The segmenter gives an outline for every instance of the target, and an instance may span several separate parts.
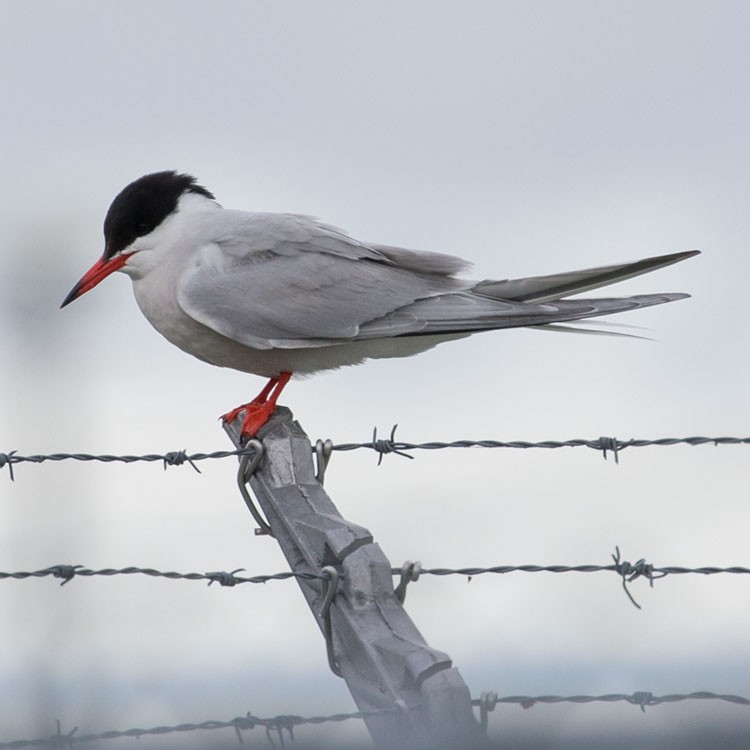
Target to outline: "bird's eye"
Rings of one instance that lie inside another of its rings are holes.
[[[141,222],[135,225],[137,236],[142,236],[149,233],[152,229],[152,227],[149,223],[145,222]]]

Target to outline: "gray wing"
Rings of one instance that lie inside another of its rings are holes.
[[[685,298],[684,294],[641,295],[636,297],[589,300],[559,300],[563,296],[633,276],[695,254],[685,253],[599,269],[503,282],[485,281],[478,283],[455,278],[453,274],[468,265],[459,258],[358,242],[341,231],[303,216],[223,212],[223,225],[231,228],[204,246],[180,280],[177,299],[185,312],[196,320],[227,337],[257,349],[322,347],[349,342],[401,336],[452,334],[497,328],[542,325],[604,315]]]
[[[471,283],[453,278],[451,274],[466,264],[459,259],[435,254],[403,251],[404,266],[400,266],[386,253],[353,239],[339,230],[303,216],[222,212],[223,224],[232,227],[202,248],[179,280],[178,301],[183,310],[194,319],[227,337],[258,349],[316,347],[358,339],[362,325],[370,321],[398,315],[399,310],[419,300],[467,288]]]

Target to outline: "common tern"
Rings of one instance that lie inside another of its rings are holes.
[[[248,212],[221,208],[212,193],[187,174],[167,170],[143,176],[128,185],[114,198],[104,221],[105,253],[84,275],[62,303],[63,308],[117,270],[131,277],[136,300],[146,318],[168,341],[205,362],[267,377],[269,381],[256,398],[222,416],[232,422],[243,410],[242,436],[253,436],[272,415],[281,392],[293,373],[302,375],[361,363],[369,358],[403,357],[417,354],[444,342],[491,329],[540,326],[580,320],[683,299],[689,294],[668,293],[593,299],[565,299],[572,295],[640,275],[696,255],[694,250],[579,271],[516,279],[472,281],[456,276],[470,265],[458,257],[359,241],[333,226],[300,214]]]

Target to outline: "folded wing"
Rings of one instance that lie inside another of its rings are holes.
[[[588,318],[683,299],[685,294],[642,295],[625,298],[560,300],[566,296],[642,274],[696,254],[681,253],[625,264],[563,274],[512,280],[474,282],[454,277],[466,264],[458,258],[357,242],[340,231],[301,216],[255,215],[232,233],[206,243],[192,265],[185,270],[179,283],[178,302],[185,312],[200,323],[229,338],[256,349],[322,347],[351,342],[414,335],[445,335],[498,328],[542,325]]]

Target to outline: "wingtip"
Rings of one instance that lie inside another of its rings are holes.
[[[654,263],[655,267],[654,269],[679,262],[695,256],[701,254],[701,250],[693,249],[695,250],[684,251],[646,259],[646,262],[650,261]]]
[[[696,249],[680,252],[670,255],[664,257],[670,261],[668,262],[673,263],[680,262],[687,259],[701,254],[701,251]]]

